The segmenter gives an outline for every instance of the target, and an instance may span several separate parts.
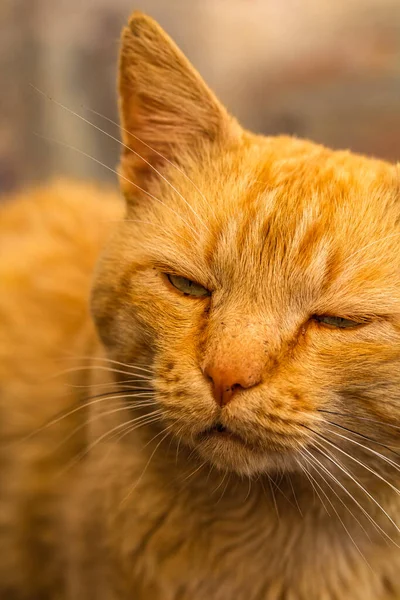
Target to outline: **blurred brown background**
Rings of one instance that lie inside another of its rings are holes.
[[[251,129],[268,134],[287,133],[310,138],[338,148],[349,149],[400,161],[400,0],[0,0],[0,193],[56,174],[104,180],[116,179],[109,170],[62,144],[71,145],[113,168],[118,160],[118,145],[33,89],[31,84],[114,135],[118,135],[116,127],[92,114],[89,108],[117,120],[115,85],[119,33],[129,14],[137,8],[155,17],[183,50],[234,115]],[[56,141],[43,140],[37,133]]]

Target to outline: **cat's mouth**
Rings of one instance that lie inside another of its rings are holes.
[[[296,453],[292,445],[276,438],[272,441],[267,437],[261,437],[248,436],[246,431],[242,432],[235,427],[217,420],[213,425],[206,428],[199,432],[193,440],[201,457],[206,459],[218,468],[225,470],[231,470],[241,474],[250,475],[265,472],[275,472],[279,469],[298,470],[298,463]]]
[[[219,422],[217,422],[212,426],[206,429],[199,434],[199,440],[204,441],[212,440],[219,441],[228,441],[245,446],[249,448],[250,444],[239,434],[233,431],[226,426]],[[252,451],[256,448],[251,447]]]

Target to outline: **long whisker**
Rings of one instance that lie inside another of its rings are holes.
[[[34,131],[34,135],[44,140],[58,145],[74,151],[83,156],[93,161],[116,175],[121,179],[122,179],[154,200],[175,214],[195,235],[198,239],[198,232],[185,220],[183,216],[176,211],[170,206],[146,190],[123,175],[96,158],[80,149],[74,146],[40,134]]]
[[[339,514],[334,505],[325,491],[321,485],[315,479],[315,483],[319,488],[324,495],[331,506],[342,526],[346,532],[354,546],[360,555],[372,571],[372,568],[356,542]],[[333,489],[323,476],[317,467],[314,464],[314,466],[325,484],[329,486],[330,488],[340,500],[341,500],[337,493]],[[364,528],[359,521],[356,519],[358,523],[360,523],[362,529],[366,532]],[[303,454],[303,458],[307,460],[306,458]],[[342,504],[346,507],[345,503]],[[353,513],[350,514],[354,517]]]
[[[116,413],[124,411],[131,411],[135,408],[144,408],[155,405],[154,401],[140,404],[140,407],[135,404],[129,404],[115,409],[102,412],[93,416],[89,419],[83,423],[79,425],[62,440],[55,448],[55,451],[76,435],[80,431],[95,422],[106,416],[109,416]],[[161,409],[157,410],[142,416],[148,416],[156,414],[161,414]]]
[[[287,495],[284,493],[279,484],[281,483],[284,474],[282,472],[279,481],[276,481],[273,477],[269,476],[269,481],[271,486],[272,484],[276,489],[285,499],[291,506],[295,508],[296,507]],[[292,489],[294,492],[293,488]]]
[[[313,493],[313,501],[315,505],[315,499],[316,493],[317,493],[312,481],[309,477],[309,474],[307,468],[303,465],[299,459],[296,459],[297,463],[309,482],[311,486]],[[302,453],[300,449],[299,454],[304,458]]]
[[[143,366],[136,365],[134,364],[126,363],[105,357],[81,356],[74,356],[72,357],[66,357],[60,360],[79,360],[102,361],[113,364],[116,364],[125,368],[131,369],[135,369],[141,371],[148,372],[151,376],[153,373],[153,369]]]
[[[349,458],[374,475],[385,483],[399,495],[400,495],[400,490],[388,481],[382,476],[373,469],[347,452],[332,442],[327,438],[320,433],[314,432],[318,437],[322,439],[336,450],[343,454]],[[332,431],[333,434],[343,438],[347,439],[360,446],[365,447],[358,443],[342,435]],[[399,534],[400,532],[400,528],[398,528]],[[393,523],[395,525],[394,520]]]
[[[75,408],[62,413],[62,415],[51,420],[18,441],[25,442],[47,429],[78,412],[89,407],[90,406],[104,402],[122,398],[126,399],[130,397],[141,397],[150,398],[155,396],[149,392],[138,393],[134,392],[129,396],[129,392],[119,395],[114,395],[114,391],[109,393],[103,394],[93,397],[94,399],[84,403]]]
[[[340,429],[348,432],[353,434],[374,444],[386,449],[387,450],[392,453],[396,456],[400,457],[400,453],[396,452],[393,448],[382,443],[366,435],[334,422],[327,420],[326,422],[331,425]]]
[[[329,510],[327,508],[316,487],[315,486],[317,483],[311,472],[303,465],[302,465],[300,461],[298,461],[298,463],[301,469],[307,478],[311,486],[314,493],[316,494],[328,516],[330,516]],[[300,451],[300,456],[301,454],[302,459],[308,462],[302,451]],[[317,488],[320,488],[319,484]],[[315,500],[315,495],[314,498]]]
[[[325,491],[322,486],[318,481],[312,474],[311,470],[305,470],[313,482],[325,497],[328,502],[341,522],[342,522],[332,502]],[[316,471],[326,485],[327,485],[327,482],[318,468],[318,465],[311,460],[312,455],[310,454],[308,459],[302,451],[301,453],[302,459],[313,469]],[[329,516],[331,516],[322,499],[318,493],[318,496],[326,511]]]
[[[126,427],[134,423],[140,422],[140,426],[145,425],[150,417],[153,419],[153,415],[151,413],[149,414],[140,416],[135,419],[123,423],[118,425],[109,431],[103,434],[92,443],[80,453],[71,461],[63,468],[59,475],[61,475],[65,472],[70,469],[75,465],[87,455],[100,443],[109,436],[116,431]]]
[[[299,512],[302,518],[303,516],[303,514],[300,507],[295,491],[292,480],[289,473],[288,477],[289,485],[290,485],[294,500]]]
[[[315,459],[315,457],[311,454],[308,459],[303,453],[302,455],[303,459],[307,461],[307,462],[311,461],[311,463],[323,481],[329,488],[346,510],[354,519],[359,525],[369,539],[370,539],[369,534],[361,522],[350,508],[339,495],[323,474],[320,467],[318,469],[318,464]]]
[[[60,107],[87,124],[121,145],[121,146],[140,158],[147,165],[173,189],[202,224],[210,233],[210,230],[194,209],[170,181],[153,165],[146,159],[137,152],[117,138],[102,129],[78,113],[67,107],[31,84],[31,86],[37,92]]]
[[[136,389],[140,389],[150,391],[151,388],[147,388],[142,386],[141,384],[151,382],[153,378],[147,378],[140,376],[139,378],[137,377],[134,379],[125,379],[121,382],[116,381],[114,382],[110,382],[87,384],[77,384],[65,383],[64,385],[67,387],[76,389],[82,389],[103,387],[105,388],[110,387],[114,387],[120,389],[132,388],[131,384],[136,383],[139,387]]]
[[[227,480],[219,498],[215,504],[216,505],[218,505],[220,503],[224,496],[228,488],[229,484],[231,480],[232,473],[231,472],[228,476]],[[207,462],[203,463],[206,464],[206,463]]]
[[[121,502],[121,505],[125,503],[139,484],[146,472],[148,468],[153,457],[160,446],[170,433],[170,428],[171,430],[172,425],[170,425],[162,430],[162,431],[152,438],[149,443],[153,442],[159,435],[166,434],[162,438],[157,444],[150,456],[141,474],[135,483],[130,489],[126,495]]]
[[[280,520],[280,516],[277,503],[275,493],[272,484],[272,480],[269,474],[267,472],[267,476],[271,493],[275,510],[277,517],[278,521]]]
[[[204,467],[206,465],[207,461],[205,461],[202,463],[196,468],[188,475],[182,479],[182,483],[188,480]]]
[[[158,414],[152,418],[148,418],[150,419],[137,424],[130,425],[131,421],[128,421],[126,429],[122,431],[122,433],[117,434],[113,433],[110,438],[110,441],[114,440],[117,445],[123,438],[132,433],[141,427],[150,425],[154,423],[162,422],[162,413],[161,409],[153,412]],[[111,447],[108,452],[104,456],[104,461],[107,459],[111,451]]]
[[[205,196],[198,187],[184,171],[175,163],[170,160],[161,153],[137,136],[127,129],[123,128],[120,124],[106,116],[88,107],[83,106],[83,108],[96,115],[108,122],[118,127],[122,131],[128,134],[141,143],[146,147],[159,156],[166,162],[176,169],[180,173],[191,183],[194,188],[200,195],[215,217],[215,213],[211,204],[207,200]]]
[[[330,453],[328,454],[322,445],[317,442],[318,446],[315,446],[319,451],[322,454],[330,461],[334,464],[348,477],[366,494],[387,517],[394,525],[398,531],[398,528],[391,517],[375,499],[355,477],[338,461],[332,457]],[[369,514],[366,510],[352,495],[346,488],[316,457],[309,453],[318,463],[321,467],[343,490],[356,504],[375,527],[379,529],[396,547],[400,549],[400,547],[374,519]],[[303,451],[309,452],[305,447]]]
[[[228,470],[227,472],[226,470],[220,482],[214,490],[213,489],[212,495],[213,495],[218,491],[225,481],[226,478],[228,474]]]
[[[400,473],[400,467],[393,461],[380,453],[357,441],[347,436],[341,434],[330,429],[326,429],[331,433],[336,436],[346,440],[354,444],[359,446],[378,457],[389,464]]]
[[[323,409],[319,409],[319,412],[335,415],[357,420],[369,422],[381,425],[398,430],[400,430],[400,426],[396,426],[387,422],[381,421],[366,417],[362,417],[360,416],[347,413],[343,413],[336,411],[331,411]]]
[[[135,373],[113,368],[100,365],[93,367],[93,365],[84,366],[72,367],[59,372],[50,376],[49,379],[53,379],[57,377],[71,373],[88,370],[92,370],[95,368],[100,371],[104,371],[114,373],[122,374],[131,376],[137,376]]]
[[[391,538],[381,526],[377,523],[375,521],[368,512],[356,499],[339,480],[337,477],[336,477],[319,460],[306,449],[305,449],[311,458],[312,456],[316,462],[325,473],[343,490],[362,512],[369,521],[373,526],[378,531],[387,538],[395,545],[397,546],[396,542]],[[337,461],[333,458],[330,452],[327,453],[322,449],[315,446],[318,452],[320,453],[334,464],[350,478],[353,476]]]
[[[162,420],[161,415],[162,417],[162,410],[159,411],[154,411],[155,416],[153,418],[149,418],[149,420],[145,420],[143,415],[143,422],[140,423],[139,426],[136,424],[130,424],[130,421],[127,422],[127,426],[126,430],[116,436],[115,432],[110,439],[114,439],[116,443],[120,442],[126,436],[143,426],[147,426],[151,424],[161,422]],[[149,413],[148,417],[151,414]]]
[[[346,260],[348,261],[355,256],[366,249],[374,245],[392,238],[397,237],[400,235],[400,231],[395,233],[389,234],[386,236],[377,240],[375,240],[358,249],[349,256]]]
[[[88,401],[93,400],[97,398],[107,398],[112,399],[113,395],[122,392],[124,394],[116,398],[133,397],[155,397],[155,391],[151,388],[146,388],[140,385],[136,386],[130,385],[123,389],[118,389],[89,396],[84,400]]]
[[[175,438],[176,436],[178,440],[176,449],[175,464],[176,466],[178,463],[178,456],[180,447],[182,440],[181,432],[184,427],[185,426],[181,426],[177,432],[175,434]]]

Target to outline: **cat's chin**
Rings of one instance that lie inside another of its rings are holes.
[[[279,471],[293,471],[299,468],[293,451],[285,452],[278,452],[272,449],[268,450],[257,445],[253,445],[236,433],[231,432],[225,428],[212,427],[198,435],[196,441],[196,449],[200,456],[222,471],[232,471],[242,475],[250,476]]]

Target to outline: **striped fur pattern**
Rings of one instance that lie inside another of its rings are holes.
[[[265,138],[246,131],[228,114],[167,35],[150,18],[135,13],[122,35],[119,87],[123,143],[119,176],[126,209],[115,195],[84,186],[60,183],[3,207],[0,276],[5,293],[0,300],[0,434],[0,556],[0,597],[9,600],[400,600],[400,466],[399,455],[400,377],[400,236],[399,171],[394,165],[288,137]],[[230,369],[258,374],[257,384],[239,390],[225,407],[216,404],[206,369],[211,363],[223,373]],[[172,274],[192,280],[210,292],[200,298],[180,293],[166,276]],[[343,318],[356,324],[344,329],[320,320],[323,316]],[[90,307],[96,330],[87,311],[90,286]]]

